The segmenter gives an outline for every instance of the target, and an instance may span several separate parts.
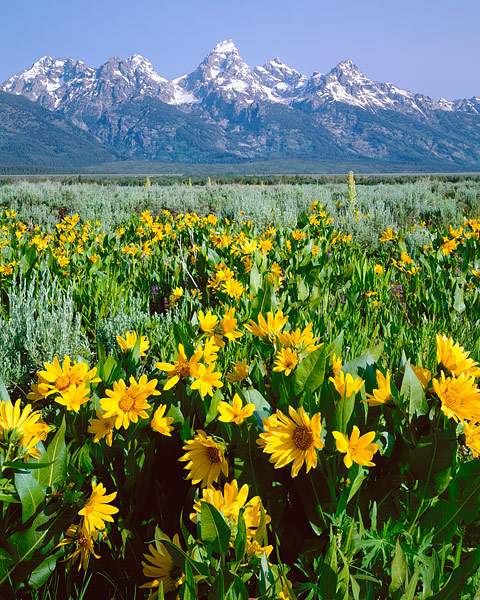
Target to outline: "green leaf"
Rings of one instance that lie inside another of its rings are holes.
[[[253,296],[257,296],[258,292],[260,288],[261,280],[257,265],[254,263],[252,268],[250,272],[250,292]]]
[[[262,431],[263,429],[262,419],[267,418],[271,415],[272,411],[272,407],[259,391],[255,389],[251,389],[247,390],[243,390],[239,395],[242,396],[245,403],[250,403],[255,405],[255,409],[254,414]]]
[[[430,598],[429,600],[457,600],[460,598],[460,594],[464,591],[466,580],[476,572],[480,565],[480,548],[477,548],[475,551],[470,553],[467,558],[465,558],[462,564],[453,571],[447,585],[444,586],[440,592]]]
[[[63,536],[64,529],[67,525],[64,518],[57,514],[53,516],[47,516],[41,511],[27,530],[19,530],[7,539],[11,550],[14,563],[9,567],[7,572],[0,578],[0,586],[18,566],[28,567],[27,563],[31,563],[37,555],[44,556],[50,552],[59,542]]]
[[[33,477],[31,473],[26,471],[15,472],[15,486],[19,495],[22,505],[22,523],[24,523],[37,512],[38,508],[45,498],[45,494],[37,480]]]
[[[214,393],[211,399],[209,409],[207,413],[204,425],[205,427],[217,417],[218,411],[218,406],[219,402],[223,400],[223,395],[220,389],[217,388]]]
[[[238,523],[237,528],[237,534],[235,538],[234,544],[234,548],[236,561],[241,561],[245,554],[247,539],[247,531],[245,521],[243,515],[243,508],[239,513]]]
[[[335,407],[333,423],[332,430],[342,432],[340,433],[346,434],[349,421],[353,413],[355,405],[355,393],[353,393],[347,398],[345,395],[339,399]]]
[[[426,568],[425,573],[423,578],[424,598],[429,598],[434,592],[438,591],[439,585],[439,561],[437,552],[433,549],[432,555]]]
[[[11,402],[9,395],[4,382],[2,378],[0,376],[0,401],[7,403]]]
[[[423,388],[420,382],[408,361],[405,366],[405,371],[400,392],[400,396],[401,406],[410,417],[424,415],[428,413],[428,406]]]
[[[181,549],[169,540],[160,538],[157,540],[162,543],[170,555],[175,566],[185,572],[185,563],[188,562],[192,568],[194,568],[198,574],[208,578],[209,574],[209,569],[207,564],[194,560]]]
[[[336,537],[330,528],[330,543],[325,560],[322,566],[320,577],[320,588],[322,592],[322,597],[326,599],[334,598],[336,593],[338,575],[337,574],[337,542]]]
[[[185,582],[182,586],[179,593],[181,600],[195,600],[196,596],[195,589],[195,581],[193,576],[192,569],[187,561],[185,564]]]
[[[11,461],[4,462],[2,466],[4,468],[12,468],[18,471],[28,471],[42,469],[47,467],[51,465],[51,462],[34,462],[30,460],[28,463],[19,462]]]
[[[225,556],[228,552],[231,533],[230,528],[218,510],[212,505],[203,501],[201,503],[201,514],[200,533],[201,541],[206,544],[211,544],[215,552]]]
[[[401,596],[400,600],[414,600],[417,585],[419,577],[422,567],[422,565],[418,565],[411,578],[406,589],[405,593]]]
[[[41,485],[51,489],[56,484],[61,484],[65,481],[67,466],[67,452],[65,442],[66,421],[65,423],[65,416],[53,439],[50,443],[42,459],[51,464],[47,467],[35,473],[35,477]]]
[[[28,583],[31,588],[36,589],[40,588],[46,582],[50,575],[55,569],[58,556],[57,553],[49,556],[37,566],[34,570],[30,575],[28,579]],[[60,550],[59,554],[62,552]]]
[[[392,563],[391,568],[391,582],[388,590],[392,593],[399,589],[405,583],[407,576],[408,569],[406,560],[405,555],[401,546],[398,538],[397,537],[395,553]]]
[[[293,375],[294,389],[295,393],[299,394],[304,390],[311,392],[313,392],[321,386],[323,382],[325,374],[326,354],[326,350],[324,344],[322,347],[317,349],[305,358],[298,366],[295,370]]]
[[[264,551],[261,558],[259,584],[259,588],[262,595],[266,593],[275,583],[275,579],[269,564],[269,562],[265,552]]]
[[[464,293],[463,286],[457,283],[455,291],[453,307],[457,312],[462,313],[466,308],[464,301]]]

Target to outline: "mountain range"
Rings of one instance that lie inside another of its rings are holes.
[[[0,105],[0,164],[35,164],[59,166],[78,166],[105,162],[134,160],[185,163],[227,163],[280,159],[355,162],[361,160],[379,165],[403,165],[406,169],[422,167],[426,170],[478,170],[480,166],[480,97],[447,101],[404,90],[390,83],[380,83],[368,79],[351,60],[342,61],[327,73],[316,73],[308,77],[289,67],[277,58],[254,68],[245,63],[231,39],[218,44],[191,74],[170,80],[158,74],[147,59],[137,54],[125,60],[115,56],[96,69],[74,59],[44,57],[1,84]]]

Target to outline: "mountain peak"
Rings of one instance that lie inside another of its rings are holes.
[[[229,54],[234,53],[238,54],[238,50],[235,44],[231,38],[226,40],[222,41],[215,46],[212,50],[210,54]]]
[[[344,73],[361,73],[359,69],[355,63],[350,59],[346,59],[337,64],[332,71],[338,71]]]

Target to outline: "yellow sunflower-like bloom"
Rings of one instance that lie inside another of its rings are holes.
[[[27,399],[36,402],[46,397],[50,389],[50,388],[46,380],[41,376],[37,374],[38,379],[37,384],[31,384],[31,391],[27,395]]]
[[[249,366],[246,359],[242,360],[243,361],[238,361],[234,364],[232,372],[227,373],[226,378],[229,382],[238,382],[242,381],[248,377],[249,371]]]
[[[365,382],[361,378],[357,378],[353,379],[352,375],[348,373],[346,376],[343,371],[339,371],[335,377],[330,377],[329,380],[332,381],[338,393],[343,397],[349,398],[352,394],[356,394],[360,391],[363,386]]]
[[[354,462],[362,466],[376,466],[371,460],[374,454],[378,451],[379,447],[374,441],[376,434],[375,432],[369,432],[361,436],[358,426],[353,426],[353,430],[350,439],[345,435],[337,431],[333,431],[332,434],[336,441],[336,446],[338,451],[346,454],[344,458],[344,464],[349,469]]]
[[[153,415],[151,423],[151,428],[161,434],[167,436],[171,436],[171,432],[175,428],[170,424],[175,420],[171,417],[166,417],[164,416],[167,406],[165,405],[160,405],[157,409]]]
[[[324,445],[320,437],[322,428],[321,423],[321,413],[316,413],[310,418],[301,406],[298,413],[293,407],[289,407],[290,419],[279,410],[267,419],[262,420],[265,432],[260,434],[260,439],[256,442],[262,447],[264,452],[271,454],[270,462],[274,463],[274,468],[281,468],[292,462],[291,476],[295,478],[305,462],[307,473],[317,466],[317,449],[321,450]]]
[[[442,371],[439,379],[432,379],[433,388],[441,402],[441,409],[448,418],[453,418],[456,422],[475,421],[480,421],[480,391],[475,385],[474,377],[468,375],[468,373],[464,373],[458,377],[445,377],[445,373]]]
[[[163,389],[166,391],[174,387],[181,379],[191,375],[202,355],[202,352],[196,353],[189,359],[187,358],[183,344],[179,344],[177,357],[173,364],[162,362],[155,363],[156,368],[167,372],[169,380],[165,385]]]
[[[427,369],[420,366],[412,366],[414,372],[417,377],[422,385],[423,388],[426,389],[432,377],[431,371]]]
[[[235,394],[231,404],[223,401],[219,402],[217,409],[220,415],[218,420],[224,422],[232,422],[239,425],[247,418],[251,416],[255,409],[255,404],[248,404],[243,407],[242,401],[238,394]]]
[[[113,431],[116,419],[116,416],[109,418],[105,418],[101,412],[96,408],[96,414],[98,419],[90,419],[90,425],[88,428],[88,433],[95,434],[94,439],[94,443],[99,443],[101,439],[105,437],[107,445],[111,447],[113,440]]]
[[[93,483],[91,496],[85,506],[77,513],[83,517],[83,526],[85,533],[90,537],[95,531],[105,529],[105,522],[114,522],[112,515],[119,512],[118,508],[109,504],[115,499],[117,492],[106,495],[106,489],[102,483],[97,484]]]
[[[213,363],[207,367],[203,364],[199,363],[192,374],[195,380],[191,385],[191,389],[199,389],[202,398],[207,395],[213,396],[213,387],[223,387],[223,383],[221,380],[221,372],[214,372],[215,365]]]
[[[71,365],[70,357],[65,356],[63,365],[61,366],[56,356],[52,364],[44,363],[45,371],[39,371],[38,375],[42,382],[37,389],[39,393],[45,384],[48,388],[48,392],[46,392],[45,397],[55,393],[62,394],[67,391],[72,386],[78,386],[88,382],[92,383],[100,381],[100,378],[95,378],[96,368],[89,370],[87,364],[82,362]]]
[[[244,293],[245,289],[242,283],[235,279],[232,278],[222,283],[222,291],[226,293],[230,298],[240,299]]]
[[[204,312],[200,310],[198,314],[198,319],[200,324],[200,328],[203,332],[208,333],[213,333],[215,329],[219,322],[218,316],[212,314],[210,309],[204,316]]]
[[[376,264],[374,270],[375,270],[375,274],[383,274],[384,270],[383,266],[379,264]]]
[[[130,376],[130,385],[128,388],[123,380],[113,383],[113,390],[106,390],[107,398],[101,398],[100,402],[103,412],[103,418],[116,417],[115,427],[118,429],[123,426],[126,430],[131,422],[137,423],[139,418],[148,418],[146,411],[151,407],[146,401],[149,396],[161,394],[155,388],[157,384],[157,379],[147,381],[147,375],[142,375],[137,383],[134,377]]]
[[[89,560],[92,555],[99,560],[99,555],[95,554],[93,540],[79,525],[73,524],[69,526],[66,532],[66,536],[57,546],[73,545],[73,552],[67,556],[65,560],[68,561],[70,566],[74,565],[77,559],[80,559],[78,567],[79,571],[82,567],[85,571],[88,566]]]
[[[78,386],[71,386],[69,389],[62,393],[62,395],[55,398],[55,402],[64,406],[70,411],[79,412],[80,407],[88,401],[90,392],[87,388],[85,384],[81,384]]]
[[[335,353],[333,353],[332,358],[332,365],[331,369],[334,377],[341,371],[343,364],[342,366],[342,361],[341,357],[337,357]]]
[[[183,448],[186,452],[183,456],[179,458],[179,461],[189,461],[184,468],[191,471],[186,478],[191,480],[193,485],[200,483],[202,487],[209,487],[212,483],[217,481],[222,472],[226,478],[228,474],[228,463],[225,457],[223,448],[202,430],[198,430],[193,439],[187,441]]]
[[[235,312],[235,308],[229,308],[223,317],[221,323],[220,322],[221,335],[230,341],[236,343],[237,339],[243,336],[243,332],[237,331],[237,320],[234,316]]]
[[[116,336],[117,341],[122,351],[126,354],[135,347],[137,342],[138,338],[136,331],[131,332],[127,331],[124,339],[120,336]],[[150,348],[150,343],[145,336],[141,336],[140,349],[140,357],[146,357],[146,351]]]
[[[284,372],[288,377],[298,364],[298,358],[297,351],[289,348],[281,348],[279,352],[276,355],[274,363],[273,371],[280,372]]]
[[[480,369],[477,362],[468,357],[470,353],[465,351],[458,343],[454,344],[453,339],[448,338],[444,335],[437,334],[437,361],[439,368],[447,371],[447,376],[452,374],[456,376],[466,373],[475,378],[480,377]]]
[[[248,324],[244,327],[253,335],[255,335],[263,339],[278,335],[288,320],[288,317],[284,317],[283,312],[279,309],[274,316],[273,311],[267,312],[267,321],[260,312],[257,319],[258,324],[250,319]]]
[[[160,541],[156,543],[156,547],[150,543],[149,548],[150,554],[143,555],[147,562],[142,561],[143,573],[147,578],[153,578],[153,580],[140,586],[140,588],[148,588],[150,589],[159,587],[161,581],[163,584],[163,592],[168,593],[175,590],[177,586],[177,581],[181,574],[174,566],[172,558],[164,545]],[[173,538],[173,543],[180,548],[179,538],[176,533]],[[170,541],[170,537],[163,535],[166,540]]]
[[[470,423],[466,422],[465,425],[464,432],[466,440],[466,446],[469,447],[472,452],[473,457],[476,458],[480,455],[480,426],[477,426],[477,423]]]
[[[245,483],[239,490],[237,480],[234,479],[231,483],[225,483],[223,492],[210,487],[202,489],[202,496],[197,503],[193,505],[194,512],[190,514],[190,518],[195,524],[197,521],[197,515],[201,513],[201,505],[202,501],[213,505],[218,511],[222,513],[226,521],[232,529],[232,533],[236,532],[240,510],[244,509],[243,516],[247,531],[247,539],[252,540],[261,521],[261,514],[263,506],[260,497],[256,496],[247,501],[249,492],[249,486]],[[265,513],[265,520],[267,524],[272,520],[269,515]]]
[[[206,340],[202,350],[203,354],[204,362],[209,365],[215,363],[218,357],[218,353],[220,346],[216,343],[216,339],[213,336]]]
[[[366,394],[366,402],[368,402],[369,406],[377,406],[382,405],[387,403],[391,400],[392,396],[391,388],[390,384],[391,380],[391,375],[387,371],[386,377],[382,374],[380,370],[376,370],[377,382],[379,386],[378,388],[373,390],[373,394]]]
[[[306,350],[308,354],[321,347],[323,344],[315,344],[319,337],[315,338],[312,332],[313,324],[308,324],[303,331],[299,327],[294,331],[279,333],[277,337],[282,346],[295,348],[299,352]]]
[[[43,422],[40,411],[32,411],[32,405],[28,404],[22,411],[20,407],[20,400],[18,399],[14,405],[10,402],[0,402],[0,440],[7,441],[21,448],[21,452],[26,455],[36,458],[40,458],[40,453],[35,447],[40,440],[45,440],[50,427]]]

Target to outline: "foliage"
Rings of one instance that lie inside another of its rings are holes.
[[[224,195],[223,215],[142,210],[158,191],[153,183],[126,196],[125,206],[142,197],[141,212],[107,224],[66,215],[48,228],[24,222],[9,207],[0,218],[0,290],[2,294],[0,410],[1,518],[0,523],[0,596],[22,598],[113,596],[126,599],[146,597],[145,586],[160,597],[201,598],[415,599],[473,598],[479,587],[480,413],[480,306],[479,215],[448,210],[448,200],[436,218],[414,223],[406,208],[392,205],[391,220],[380,221],[363,209],[368,197],[358,185],[356,207],[350,206],[344,185],[335,199],[301,208],[309,195],[304,189],[280,190],[271,210],[299,195],[284,224],[262,218],[253,223],[246,212],[264,192],[254,190],[237,206]],[[49,186],[19,186],[16,192],[38,197],[53,190]],[[361,236],[363,225],[375,239],[366,254]],[[194,186],[183,190],[192,203],[198,196]],[[73,191],[59,187],[53,195]],[[409,186],[400,193],[408,200]]]

